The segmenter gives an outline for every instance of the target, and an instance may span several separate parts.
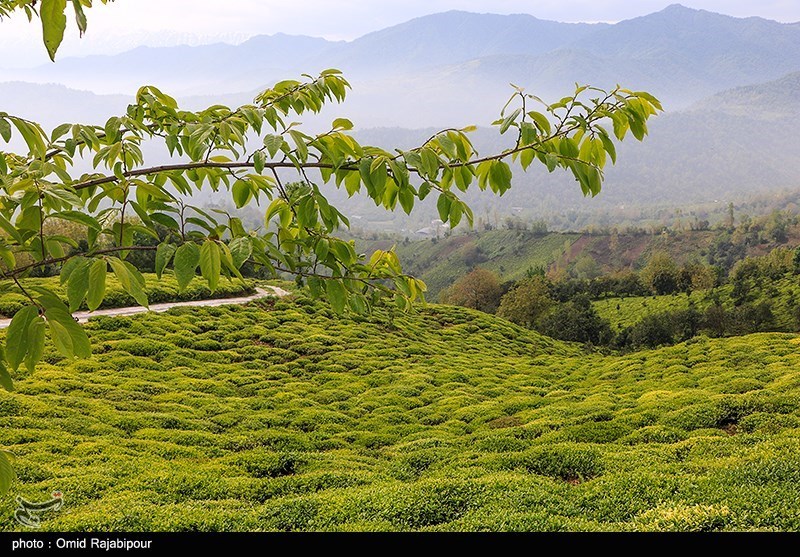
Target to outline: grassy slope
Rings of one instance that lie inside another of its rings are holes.
[[[649,314],[687,309],[690,298],[700,312],[712,304],[711,291],[695,291],[688,295],[684,293],[673,295],[619,298],[610,298],[594,301],[593,304],[601,317],[610,321],[613,330],[633,325]],[[765,301],[770,302],[775,319],[776,329],[789,332],[797,329],[790,299],[800,303],[800,283],[796,276],[789,275],[778,280],[765,282],[767,287],[753,288],[750,292],[751,297],[750,304]],[[715,290],[724,308],[732,309],[734,305],[730,297],[732,285],[725,285]]]
[[[593,304],[599,315],[610,322],[613,330],[634,325],[647,315],[657,313],[687,309],[690,297],[694,301],[697,309],[701,311],[705,309],[707,302],[705,292],[699,291],[688,295],[684,293],[673,295],[617,298],[608,298],[594,301]]]
[[[0,529],[15,529],[13,494],[40,501],[56,488],[64,492],[65,508],[44,518],[44,530],[446,529],[539,530],[648,529],[800,529],[800,349],[796,335],[766,334],[712,341],[702,338],[679,346],[614,358],[589,354],[475,311],[438,306],[396,321],[396,329],[381,320],[340,320],[320,305],[301,300],[227,308],[177,309],[166,314],[96,319],[88,325],[97,354],[87,361],[66,362],[51,353],[34,375],[18,374],[17,394],[0,393],[0,445],[15,450],[20,478],[14,493],[0,500]]]
[[[498,273],[503,280],[517,280],[524,277],[528,269],[540,266],[571,270],[577,262],[588,257],[596,262],[599,272],[611,272],[627,268],[640,269],[654,252],[666,252],[678,262],[706,261],[710,247],[724,231],[714,230],[676,232],[666,235],[619,234],[615,236],[604,234],[552,233],[541,235],[519,230],[494,230],[462,234],[458,233],[434,242],[430,239],[409,242],[357,239],[358,248],[370,255],[374,249],[390,249],[394,244],[407,271],[424,280],[428,285],[433,301],[439,292],[466,274],[475,266],[485,267]],[[800,226],[789,226],[786,244],[771,242],[748,245],[745,252],[749,256],[764,256],[776,247],[790,247],[800,245]],[[476,253],[483,256],[476,259]]]
[[[527,270],[539,266],[547,267],[562,256],[565,249],[580,235],[555,233],[538,235],[528,231],[510,230],[496,230],[486,232],[454,235],[435,242],[429,239],[403,244],[397,243],[397,251],[408,272],[425,281],[431,294],[430,299],[435,300],[439,292],[466,274],[476,265],[489,269],[499,274],[502,280],[518,280],[524,277]],[[393,242],[359,240],[357,244],[369,254],[375,249],[389,249]],[[481,254],[478,259],[474,254]]]

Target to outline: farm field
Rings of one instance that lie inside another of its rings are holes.
[[[601,318],[608,320],[614,330],[634,325],[647,315],[688,309],[690,300],[694,302],[696,308],[701,311],[710,303],[704,291],[697,291],[689,294],[683,293],[672,295],[648,296],[633,296],[622,298],[606,298],[591,302]]]
[[[400,317],[339,318],[325,305],[297,294],[294,299],[266,300],[239,307],[174,309],[165,314],[91,320],[88,326],[95,353],[91,359],[66,362],[51,349],[33,375],[17,372],[15,393],[0,392],[0,445],[14,451],[19,478],[13,491],[31,500],[46,499],[55,489],[64,493],[63,509],[43,516],[42,530],[214,530],[800,530],[800,346],[797,335],[776,333],[712,340],[703,337],[672,347],[615,357],[589,353],[473,310],[436,305]],[[0,530],[15,530],[13,496],[0,498]]]
[[[600,317],[609,321],[614,330],[634,325],[647,315],[686,310],[692,302],[696,310],[701,312],[717,301],[728,310],[736,307],[732,298],[732,286],[727,284],[712,290],[700,290],[689,293],[678,293],[669,295],[616,297],[596,300],[592,302]],[[800,297],[800,284],[796,276],[789,275],[748,289],[747,298],[748,303],[766,302],[770,304],[775,321],[774,326],[777,331],[795,331],[798,325],[795,315]]]

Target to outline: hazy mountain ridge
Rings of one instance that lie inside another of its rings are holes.
[[[800,71],[774,81],[721,92],[694,105],[690,109],[663,114],[652,122],[650,135],[644,143],[625,143],[619,146],[620,160],[619,165],[606,168],[606,182],[602,195],[592,199],[584,198],[572,179],[564,173],[549,174],[538,168],[515,176],[514,186],[501,198],[485,192],[470,191],[465,196],[477,215],[514,214],[531,219],[544,218],[564,229],[576,229],[586,225],[585,219],[589,213],[626,213],[647,208],[726,203],[754,194],[780,191],[798,186],[800,173],[800,140],[792,115],[800,112]],[[123,112],[130,99],[123,96],[101,95],[67,89],[63,86],[13,83],[0,85],[0,98],[18,100],[4,103],[4,110],[30,117],[41,115],[40,120],[49,128],[66,121],[103,123],[107,116]],[[421,228],[437,217],[434,201],[426,200],[410,218],[401,212],[388,213],[360,195],[349,199],[343,191],[331,191],[331,200],[348,213],[362,217],[353,223],[397,230]],[[357,130],[356,135],[361,142],[386,147],[413,148],[437,130],[433,127],[416,129],[385,127]],[[481,127],[473,135],[473,141],[481,152],[507,147],[511,139],[499,135],[495,129]],[[199,106],[212,101],[211,97],[187,98],[185,104]],[[332,113],[350,114],[346,106],[330,108]],[[241,101],[246,102],[253,94],[240,94]]]
[[[325,53],[325,61],[357,72],[364,71],[395,72],[399,70],[414,70],[465,62],[473,59],[502,54],[534,55],[546,53],[608,26],[604,24],[564,23],[539,19],[527,14],[502,15],[492,14],[479,14],[461,11],[450,11],[412,19],[407,22],[368,34],[353,41],[339,45]]]
[[[536,171],[515,176],[515,186],[502,198],[478,192],[465,195],[477,214],[497,213],[558,220],[560,228],[579,228],[586,213],[623,213],[635,208],[727,203],[748,195],[798,187],[800,140],[792,117],[800,113],[800,24],[783,24],[758,18],[739,19],[673,5],[664,11],[612,25],[574,25],[543,21],[527,15],[500,16],[451,12],[421,18],[347,42],[280,35],[253,38],[241,45],[210,45],[203,47],[140,48],[118,56],[66,59],[53,68],[69,68],[77,82],[92,63],[124,75],[141,66],[153,75],[181,83],[186,74],[209,80],[225,78],[224,91],[204,84],[202,95],[177,95],[183,105],[193,109],[220,102],[235,105],[252,101],[259,80],[273,71],[275,81],[326,66],[324,57],[352,65],[353,89],[345,106],[328,106],[322,115],[301,118],[314,129],[340,115],[355,121],[360,141],[388,146],[412,147],[440,126],[476,124],[486,127],[510,94],[509,81],[528,86],[531,91],[553,100],[571,89],[575,81],[609,87],[617,83],[663,95],[668,111],[653,121],[649,138],[642,144],[626,143],[620,147],[620,165],[609,169],[602,196],[586,200],[567,174]],[[0,84],[3,110],[37,120],[50,128],[66,121],[103,123],[109,115],[122,113],[131,97],[74,91],[60,85]],[[365,223],[384,228],[416,230],[438,216],[433,202],[426,200],[410,218],[401,213],[389,214],[357,196],[349,200],[343,192],[333,192],[331,199]],[[482,152],[503,147],[505,139],[485,127],[476,132],[475,141]],[[542,36],[520,41],[532,28],[563,34],[555,39]],[[757,75],[770,74],[794,64],[791,71],[765,78],[758,85],[750,84]],[[758,67],[752,74],[728,70],[736,63]],[[715,88],[715,83],[743,79],[732,88]],[[386,75],[368,75],[384,61]],[[685,110],[674,109],[681,97],[688,104]],[[125,79],[141,84],[135,70]],[[443,60],[470,58],[464,61],[441,65]],[[428,68],[413,72],[403,64]],[[306,66],[294,72],[289,66],[293,63]],[[150,69],[147,65],[155,57],[160,62]],[[281,68],[269,68],[269,64],[289,64]]]
[[[749,116],[754,114],[763,119],[773,119],[800,114],[800,72],[794,72],[769,83],[739,87],[721,92],[694,104],[690,109],[698,111],[707,110],[717,111],[736,116]],[[753,107],[759,109],[754,112]]]
[[[132,93],[142,84],[149,83],[168,88],[173,94],[206,92],[227,93],[251,89],[261,84],[290,77],[312,57],[336,44],[321,38],[277,34],[270,36],[257,36],[237,45],[220,43],[196,46],[141,47],[111,56],[96,55],[84,57],[65,58],[52,65],[10,72],[24,81],[62,83],[72,87],[87,88],[104,93],[119,92]]]
[[[800,69],[800,24],[784,24],[759,18],[736,18],[674,5],[659,12],[613,24],[569,24],[537,19],[530,15],[495,15],[453,11],[422,17],[366,35],[349,42],[332,42],[317,38],[283,35],[257,36],[239,45],[214,44],[196,47],[140,48],[111,57],[64,58],[55,65],[7,73],[9,79],[36,82],[60,82],[73,87],[131,94],[139,84],[148,82],[182,95],[230,93],[255,89],[278,79],[316,72],[327,67],[340,67],[352,78],[355,93],[349,105],[365,113],[368,125],[427,125],[432,118],[458,119],[477,114],[483,120],[491,117],[485,108],[506,93],[509,81],[520,84],[543,96],[560,98],[575,81],[609,87],[617,83],[659,94],[668,105],[677,109],[721,90],[770,80]],[[412,109],[416,121],[382,115],[380,105],[389,102],[405,115]]]

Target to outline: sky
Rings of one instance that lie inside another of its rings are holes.
[[[306,0],[291,2],[283,0],[118,0],[103,7],[99,2],[88,12],[89,28],[86,37],[79,41],[77,29],[71,21],[60,57],[119,52],[140,45],[154,46],[219,42],[240,42],[253,35],[282,33],[318,36],[333,40],[351,40],[365,34],[424,15],[455,9],[475,12],[510,13],[526,13],[542,19],[572,22],[614,22],[659,11],[675,0],[365,0]],[[0,48],[4,55],[0,65],[7,67],[20,67],[47,63],[37,24],[29,24],[21,14],[14,18],[0,22]],[[800,0],[682,0],[683,5],[739,17],[758,16],[784,22],[800,22]]]

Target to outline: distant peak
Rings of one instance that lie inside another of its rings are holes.
[[[666,15],[673,16],[688,16],[697,14],[703,12],[704,10],[695,9],[676,3],[668,6],[658,12],[654,12],[654,14]]]

